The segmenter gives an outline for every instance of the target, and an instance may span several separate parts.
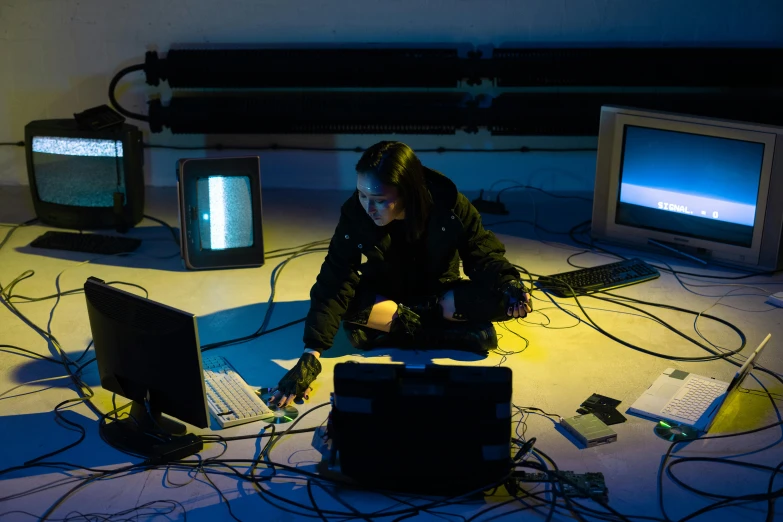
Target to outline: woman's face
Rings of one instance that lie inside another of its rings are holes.
[[[370,217],[377,226],[384,226],[396,219],[404,219],[404,210],[396,187],[382,184],[373,176],[368,174],[358,173],[357,178],[357,188],[360,203]]]

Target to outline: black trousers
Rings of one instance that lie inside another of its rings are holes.
[[[454,292],[455,308],[454,319],[476,322],[500,322],[513,319],[507,315],[508,301],[503,292],[465,279],[459,279],[442,285],[438,292],[439,297],[449,290]],[[407,303],[411,304],[429,296],[405,295],[400,295],[387,287],[385,292],[377,285],[367,282],[360,282],[357,288],[356,293],[343,317],[343,321],[361,325],[365,325],[368,321],[370,313],[379,295],[403,305]]]

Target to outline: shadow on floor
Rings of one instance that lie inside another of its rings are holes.
[[[209,350],[202,352],[203,356],[221,355],[227,358],[250,386],[261,388],[274,386],[299,357],[303,349],[302,334],[303,322],[284,329],[260,336],[248,342]],[[79,433],[58,425],[53,411],[43,413],[2,417],[6,443],[0,446],[0,461],[7,466],[15,466],[40,455],[57,449],[77,440]],[[196,318],[202,347],[216,342],[244,337],[252,334],[260,327],[269,308],[265,302],[216,312]],[[61,365],[37,359],[28,359],[10,370],[9,379],[19,385],[0,397],[0,402],[52,388],[61,388],[63,400],[76,397],[72,381],[66,377]],[[375,357],[388,356],[392,361],[405,364],[429,364],[434,358],[468,362],[482,360],[484,356],[452,350],[417,351],[389,348],[358,352],[351,346],[341,328],[331,349],[324,352],[323,360],[355,355],[369,362]],[[86,466],[106,466],[135,460],[113,449],[99,438],[97,421],[67,410],[65,416],[86,429],[87,437],[82,443],[53,458]],[[303,318],[309,307],[309,301],[274,303],[267,330]],[[101,386],[97,365],[94,361],[84,367],[82,377],[83,383],[96,388]],[[14,474],[19,475],[50,473],[50,468],[32,468]],[[84,356],[80,364],[84,364],[95,357],[92,347]],[[117,403],[122,404],[127,401],[118,396]],[[79,355],[75,352],[70,355],[74,359]]]
[[[14,248],[17,252],[35,256],[41,256],[77,262],[88,261],[93,264],[131,268],[173,271],[184,271],[180,257],[180,248],[174,240],[170,231],[162,226],[132,227],[125,236],[109,230],[94,231],[100,235],[120,236],[138,239],[143,241],[137,250],[127,254],[105,255],[73,251],[37,248],[27,245]],[[36,237],[44,234],[47,229],[42,228],[40,233]]]

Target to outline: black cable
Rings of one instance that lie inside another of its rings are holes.
[[[626,303],[612,299],[608,299],[597,294],[590,294],[588,297],[624,306],[631,309],[650,316],[671,331],[687,340],[708,352],[713,354],[713,356],[698,357],[672,357],[635,347],[639,351],[662,358],[670,360],[693,361],[706,361],[722,359],[730,361],[730,357],[739,353],[743,350],[746,345],[746,338],[743,332],[735,325],[719,317],[708,314],[701,314],[701,317],[705,317],[711,319],[728,327],[738,334],[742,342],[740,347],[735,350],[729,350],[725,353],[720,353],[690,337],[653,314],[640,308],[632,306]],[[667,305],[662,303],[655,303],[622,296],[618,296],[609,292],[600,292],[606,295],[629,300],[633,302],[680,312],[697,316],[698,312],[671,305]],[[609,334],[610,338],[616,339]],[[629,345],[623,341],[622,344]]]
[[[275,433],[257,433],[259,434],[244,435],[240,436],[224,437],[222,436],[209,434],[200,436],[204,442],[224,442],[271,437]],[[317,426],[312,428],[305,428],[294,430],[289,428],[279,435],[286,435],[308,433],[312,433],[318,430]],[[206,437],[219,437],[219,439],[212,439]]]
[[[702,317],[707,317],[723,324],[734,330],[735,332],[740,333],[739,328],[729,322],[707,314],[699,313],[693,311],[659,303],[655,303],[624,296],[621,296],[605,291],[601,293],[625,300],[662,308],[667,308],[688,313]],[[717,353],[692,339],[680,331],[669,325],[655,316],[645,311],[632,306],[624,302],[611,299],[606,299],[594,294],[589,296],[592,297],[621,305],[641,312],[653,318],[658,322],[682,337],[696,345],[712,353]],[[745,340],[737,350],[728,350],[719,357],[732,364],[738,367],[742,364],[730,358],[739,354],[745,346]],[[776,373],[760,365],[754,364],[755,369],[773,376],[779,377]],[[740,337],[744,337],[743,333]]]
[[[73,487],[55,501],[43,514],[38,521],[43,522],[48,519],[51,514],[69,497],[82,488],[101,478],[104,478],[104,474],[86,477],[84,480]],[[106,473],[110,475],[114,473]]]
[[[119,71],[112,79],[109,86],[108,92],[109,100],[116,111],[129,118],[146,122],[150,121],[149,116],[134,113],[123,108],[118,102],[115,95],[115,91],[118,83],[124,76],[133,72],[144,70],[144,64],[139,64],[127,67]]]
[[[580,511],[584,512],[589,515],[604,520],[617,520],[613,516],[608,514],[583,505],[578,501],[572,497],[571,502],[578,507]],[[633,515],[623,514],[624,518],[631,519],[650,520],[658,522],[666,522],[663,518],[644,515]]]
[[[330,241],[329,237],[325,239],[315,241],[308,243],[292,247],[279,248],[265,252],[265,256],[266,255],[292,250],[300,250],[304,248],[309,248],[316,245],[321,244],[328,244]]]
[[[0,349],[11,349],[18,350],[24,353],[20,354],[14,354],[16,355],[20,355],[31,358],[41,360],[58,364],[61,364],[61,361],[50,357],[39,354],[31,350],[19,347],[12,345],[4,344],[0,344]],[[14,353],[13,351],[8,353]]]
[[[167,228],[171,234],[174,241],[180,247],[180,238],[173,227],[164,221],[162,220],[146,214],[142,216],[147,219],[151,220],[160,224]]]
[[[57,519],[49,518],[54,522],[69,522],[82,519],[86,521],[103,519],[104,520],[110,520],[114,517],[128,515],[136,511],[140,511],[147,508],[153,509],[152,513],[137,513],[134,517],[149,515],[155,517],[155,516],[168,515],[172,513],[179,507],[183,513],[183,520],[187,520],[186,513],[186,508],[181,503],[174,500],[156,500],[131,508],[121,511],[109,514],[97,513],[90,513],[84,514],[77,511],[70,512],[79,516],[72,516],[70,514],[64,518]],[[31,513],[19,510],[15,510],[0,514],[0,519],[12,514],[22,514],[37,519],[40,517]],[[168,511],[157,508],[151,508],[157,503],[168,504],[172,505]]]
[[[58,343],[52,334],[38,327],[32,323],[22,314],[16,309],[13,303],[9,303],[4,300],[4,304],[16,312],[19,317],[43,336],[57,349],[61,356],[62,362],[67,368],[78,389],[80,395],[85,395],[85,397],[75,399],[71,399],[60,404],[56,407],[55,412],[59,415],[59,408],[66,403],[87,400],[92,397],[92,391],[79,378],[79,374],[84,367],[92,362],[92,360],[86,362],[76,369],[75,371],[71,372],[69,366],[74,364],[60,348]],[[28,467],[38,465],[42,460],[76,445],[84,439],[85,431],[83,427],[77,424],[71,422],[66,419],[61,419],[67,424],[77,429],[81,434],[79,440],[61,449],[33,459],[26,464]],[[74,487],[45,513],[43,518],[45,518],[56,509],[59,504],[68,496],[91,482],[96,477],[92,477]],[[57,300],[50,316],[50,325],[53,313],[60,299],[65,293],[59,289],[59,275],[58,277],[58,293],[46,298],[56,298]],[[100,414],[99,432],[103,435],[101,428],[110,414],[115,412],[119,409],[115,408],[114,412],[107,414]],[[264,453],[266,454],[272,448],[274,444],[279,439],[279,435],[276,439],[271,436]],[[276,282],[279,276],[280,270],[287,262],[280,264],[274,275],[273,282]],[[14,281],[14,285],[32,275],[32,273],[22,275]],[[4,298],[8,294],[13,297],[9,289],[4,289],[0,286]],[[89,348],[89,345],[79,358],[83,358]],[[31,300],[37,300],[40,298],[27,298]],[[295,430],[298,431],[311,431],[309,430]],[[294,254],[294,257],[302,254]],[[76,292],[67,291],[71,294]],[[260,329],[263,331],[265,325]],[[274,298],[272,294],[270,300]]]
[[[677,445],[688,442],[693,442],[690,440],[684,440],[682,441],[675,441],[670,445],[659,466],[657,478],[658,494],[659,508],[667,521],[671,521],[671,519],[667,514],[664,507],[663,494],[663,475],[673,450]],[[729,438],[742,436],[752,434],[783,425],[783,420],[778,422],[758,428],[730,434],[720,435],[706,436],[695,439],[703,441],[707,440]]]
[[[278,434],[276,439],[274,434],[271,436],[268,443],[264,449],[263,453],[264,453],[268,459],[269,455],[275,444],[284,436],[289,432],[287,430]],[[301,415],[292,422],[290,429],[293,429],[295,425],[299,423],[301,420],[314,411],[327,406],[331,405],[331,402],[326,402],[319,405],[317,405],[309,409],[308,411]]]
[[[5,298],[12,302],[19,304],[23,304],[36,302],[63,297],[80,294],[84,293],[84,289],[80,288],[72,289],[42,297],[35,298],[11,293],[16,284],[26,279],[31,277],[36,273],[32,270],[26,271],[6,287],[5,293]],[[145,288],[137,284],[121,281],[108,281],[106,285],[119,285],[133,287],[142,290],[145,294],[145,298],[149,298],[149,293]],[[22,302],[16,301],[13,299],[22,300]]]
[[[323,512],[317,504],[315,500],[314,496],[312,492],[312,480],[308,479],[306,483],[306,490],[310,501],[313,507],[323,522],[328,522],[328,520]]]
[[[3,239],[0,243],[0,250],[7,243],[11,236],[17,229],[21,227],[28,226],[37,222],[39,218],[35,217],[20,224],[14,225],[7,233]]]
[[[273,143],[265,145],[251,146],[237,145],[217,143],[213,145],[188,146],[156,144],[144,142],[142,147],[150,149],[185,150],[202,151],[200,150],[230,151],[290,151],[313,152],[353,152],[359,154],[363,153],[368,149],[360,146],[352,147],[313,147],[292,145],[290,146]],[[476,153],[493,154],[543,152],[554,153],[595,152],[597,148],[546,148],[521,146],[513,148],[487,149],[466,149],[446,147],[424,148],[416,149],[416,153]],[[143,65],[124,68],[112,80],[109,90],[109,97],[112,104],[117,111],[129,118],[149,122],[149,117],[144,115],[130,112],[121,107],[114,97],[114,92],[121,77],[132,72],[143,70]],[[25,147],[25,141],[3,142],[0,146],[12,146]],[[554,197],[571,197],[551,194]],[[579,199],[587,198],[573,196]],[[540,190],[535,187],[526,187]]]
[[[623,306],[644,314],[671,331],[711,353],[715,354],[715,357],[695,358],[682,358],[682,360],[712,360],[721,358],[737,366],[741,365],[730,358],[744,350],[746,340],[743,332],[733,324],[718,317],[660,303],[655,303],[615,294],[605,290],[590,294],[586,293],[581,294],[565,283],[560,282],[566,285],[574,296],[578,295],[595,298]],[[620,299],[656,307],[668,309],[686,313],[700,317],[707,317],[723,324],[733,330],[740,336],[742,343],[738,349],[721,354],[693,339],[656,316],[646,311],[617,300]],[[577,305],[583,312],[587,318],[590,326],[598,331],[607,335],[589,316],[585,311],[577,297],[574,297]],[[637,346],[633,346],[626,343],[620,343],[632,348],[655,356],[677,360],[664,355],[642,349]],[[574,314],[564,309],[552,300],[552,296],[546,295],[554,305],[581,322],[582,320]],[[669,267],[668,271],[672,273],[682,286],[686,284],[679,279],[680,272],[673,270]],[[758,370],[772,375],[774,372],[758,365]],[[572,237],[576,229],[590,222],[583,222],[572,228],[571,233]],[[572,257],[586,252],[580,252],[568,257],[568,262],[574,266],[570,261]],[[610,254],[625,259],[625,258],[613,252],[605,251]],[[608,295],[616,299],[607,299],[600,295]],[[549,276],[538,275],[541,280]]]
[[[582,305],[579,299],[580,294],[564,282],[568,287],[576,304],[585,316],[588,325],[600,333],[618,343],[637,351],[650,355],[668,360],[689,361],[708,361],[720,359],[726,360],[742,351],[746,345],[746,337],[740,329],[731,323],[715,316],[708,314],[701,314],[701,317],[712,319],[728,327],[736,332],[741,340],[741,345],[738,349],[721,353],[691,338],[666,322],[649,312],[622,302],[602,298],[596,294],[581,295],[581,297],[591,297],[601,300],[605,300],[634,310],[649,316],[657,322],[713,355],[698,357],[683,357],[668,355],[646,349],[619,338],[600,327],[590,316]],[[644,304],[697,315],[697,312],[670,305],[640,301]],[[579,317],[569,311],[565,310],[546,293],[551,302],[566,313],[582,321]],[[539,276],[544,278],[547,276]]]
[[[75,371],[70,371],[70,365],[76,366],[78,363],[69,359],[62,350],[58,349],[61,355],[61,362],[66,368],[69,374],[78,388],[82,384],[84,390],[87,390],[88,397],[84,396],[78,399],[71,399],[60,404],[55,408],[55,412],[57,419],[80,430],[80,437],[76,442],[58,450],[32,460],[27,463],[29,465],[64,451],[80,443],[85,438],[86,432],[82,426],[71,422],[66,419],[62,418],[59,412],[60,407],[71,402],[80,402],[85,400],[91,405],[89,400],[93,395],[92,390],[77,377],[85,367],[93,362],[95,359],[90,360],[77,367]],[[59,302],[60,297],[83,292],[83,289],[76,289],[63,292],[58,289],[58,293],[41,298],[31,298],[23,296],[16,296],[12,294],[13,287],[21,281],[33,276],[35,271],[27,271],[17,278],[6,288],[0,287],[0,295],[2,295],[4,304],[8,307],[30,326],[56,346],[60,347],[55,338],[36,326],[24,317],[16,308],[10,300],[14,297],[24,299],[28,302],[31,302],[54,298]],[[305,252],[300,252],[325,241],[321,240],[307,244],[296,253],[290,259],[285,262],[280,264],[273,275],[273,291],[270,297],[270,303],[274,298],[274,284],[276,284],[280,271],[288,261],[305,253],[312,253],[318,250],[312,250]],[[296,320],[269,330],[265,331],[265,327],[271,315],[271,305],[268,310],[264,323],[256,334],[269,333],[279,330],[303,321],[303,319]],[[107,417],[96,410],[96,414],[100,417],[99,428],[100,433]],[[115,282],[117,284],[125,284],[142,289],[148,297],[148,293],[143,287],[131,283]],[[28,352],[34,356],[39,356],[32,351],[17,347],[11,347],[24,352]],[[77,360],[80,361],[90,348],[92,341]],[[12,232],[21,225],[17,225],[8,233],[4,241],[0,245],[4,244]],[[151,216],[144,216],[159,222],[167,226],[167,224]],[[168,227],[172,234],[176,240],[176,235],[171,227]],[[56,362],[56,359],[48,358],[49,361]],[[287,250],[291,250],[290,249],[278,249],[278,251]],[[78,389],[80,397],[82,388]],[[54,304],[56,309],[57,303]]]
[[[710,505],[704,507],[680,519],[679,522],[683,522],[697,517],[705,513],[731,505],[740,501],[752,501],[752,502],[768,500],[774,500],[782,496],[783,496],[783,487],[770,495],[766,494],[752,494],[740,496],[733,499],[725,499]],[[771,511],[767,513],[768,517],[764,520],[773,520],[769,517],[772,513]]]
[[[255,339],[261,336],[306,320],[306,317],[290,322],[271,330],[267,330],[266,327],[271,317],[272,312],[274,308],[274,299],[277,281],[282,270],[289,262],[298,257],[316,252],[323,251],[319,248],[318,250],[302,251],[298,251],[290,255],[290,257],[276,266],[273,270],[271,275],[270,296],[267,302],[267,309],[261,326],[252,334],[238,338],[209,344],[202,346],[202,352],[221,347],[239,344]]]
[[[206,479],[212,487],[218,494],[221,500],[225,502],[230,517],[238,522],[243,522],[235,516],[231,508],[229,499],[224,495],[221,489],[216,486],[209,476],[209,474],[201,467],[201,471]]]
[[[520,223],[529,224],[547,233],[554,235],[566,235],[570,233],[567,231],[562,232],[560,231],[552,231],[534,222],[527,220],[507,220],[490,223],[483,224],[483,228],[490,228],[494,226],[505,224],[516,223]]]
[[[414,508],[420,510],[429,509],[443,505],[451,504],[458,500],[471,498],[475,495],[492,488],[497,485],[492,483],[461,494],[434,500],[428,500],[428,504]],[[303,476],[336,483],[348,487],[342,483],[300,468],[271,461],[265,464],[287,471],[291,471]],[[313,509],[297,502],[274,494],[270,491],[262,492],[282,501],[302,509],[314,511]],[[381,515],[374,512],[375,518],[397,516],[409,513],[409,509],[386,512]],[[239,463],[245,462],[250,463],[256,462],[256,459],[231,459],[227,460],[215,461],[210,464],[218,465],[230,462]],[[323,510],[325,514],[350,517],[356,516],[352,513]],[[361,491],[386,493],[360,485],[355,485],[350,488]],[[177,464],[197,464],[193,461],[181,461]],[[249,479],[240,473],[235,472],[239,478]],[[496,484],[503,484],[507,478],[504,478]],[[256,484],[262,480],[251,480],[252,483]]]
[[[771,472],[770,481],[770,486],[774,481],[775,477],[780,470],[780,465],[775,467],[752,463],[711,457],[679,457],[667,466],[666,473],[673,482],[684,489],[701,496],[724,500],[739,500],[747,497],[742,495],[730,495],[706,492],[686,483],[675,475],[673,468],[686,463],[701,462],[708,462],[716,464],[720,464]]]
[[[359,515],[353,518],[361,518],[370,521],[379,514],[389,509],[393,509],[398,504],[403,504],[416,509],[415,514],[419,514],[422,512],[436,516],[436,517],[446,519],[447,515],[459,518],[462,522],[466,522],[466,517],[455,513],[449,513],[440,511],[436,511],[433,509],[421,509],[412,502],[399,498],[399,495],[394,495],[388,492],[384,492],[383,496],[396,502],[397,503],[385,509],[369,513]],[[344,505],[347,505],[335,495],[331,495]],[[331,494],[328,489],[321,484],[322,489]],[[349,505],[349,509],[354,510]],[[415,496],[412,500],[417,498]]]
[[[221,347],[239,344],[250,341],[257,338],[294,325],[305,321],[307,318],[302,318],[295,320],[265,331],[257,331],[252,334],[243,337],[225,341],[222,341],[202,346],[202,352],[214,349]]]
[[[592,203],[594,199],[581,196],[562,195],[549,192],[537,187],[521,184],[506,187],[497,192],[496,197],[496,201],[500,201],[500,195],[504,192],[508,190],[519,189],[530,189],[539,191],[553,198],[562,199],[576,199],[590,202]]]
[[[75,387],[78,397],[63,401],[56,405],[54,409],[56,421],[71,427],[80,433],[79,437],[76,441],[56,450],[26,461],[24,466],[31,466],[45,459],[65,451],[81,443],[86,438],[86,431],[84,427],[65,418],[61,413],[61,408],[66,405],[84,402],[101,420],[105,417],[91,400],[94,396],[93,390],[81,378],[81,372],[92,360],[79,366],[77,362],[83,358],[90,346],[90,344],[76,362],[70,359],[50,330],[54,312],[63,294],[59,287],[59,274],[56,279],[56,285],[58,292],[54,295],[56,301],[51,310],[46,331],[35,324],[20,311],[10,299],[14,296],[9,291],[19,282],[33,275],[34,271],[26,271],[20,276],[16,278],[12,284],[5,288],[0,284],[0,300],[11,312],[45,339],[51,348],[55,350],[60,356],[59,362],[64,368]],[[144,288],[131,283],[122,283],[140,288],[146,292]],[[57,359],[49,358],[53,363]]]
[[[769,495],[767,511],[767,517],[766,522],[773,522],[775,510],[775,504],[776,498],[772,497],[773,492],[773,488],[774,480],[777,475],[783,467],[783,461],[781,461],[776,467],[771,474],[769,483],[768,484],[767,494]]]
[[[317,152],[348,152],[363,153],[368,149],[361,147],[317,147],[295,146],[283,146],[276,143],[256,146],[243,146],[218,143],[208,146],[184,146],[144,143],[144,148],[179,150],[213,150],[222,151],[226,150],[249,151],[294,151]],[[546,152],[564,153],[577,152],[595,152],[597,148],[545,148],[521,146],[513,148],[489,149],[466,149],[443,147],[415,149],[417,153],[513,153]]]
[[[757,501],[767,500],[767,520],[771,521],[771,517],[774,512],[774,501],[779,495],[773,494],[772,485],[780,468],[776,468],[771,475],[766,495],[762,495],[749,499],[742,497],[736,497],[732,499],[724,499],[689,515],[686,519],[694,517],[708,511],[732,504],[737,504],[746,500]],[[657,477],[659,507],[666,520],[671,521],[665,510],[663,496],[663,471],[676,482],[676,478],[671,471],[672,463],[667,464],[675,445],[689,441],[675,441],[670,445],[659,466]],[[763,431],[779,426],[783,426],[780,412],[771,393],[767,392],[773,408],[777,414],[778,422],[747,431],[728,434],[701,437],[696,440],[706,440],[738,437]],[[723,463],[727,463],[726,458],[706,458],[709,461]],[[783,384],[783,377],[774,373],[770,373],[776,380]],[[704,460],[704,458],[677,457],[682,460]],[[731,464],[738,464],[731,460]],[[748,466],[755,467],[755,463]]]
[[[278,275],[279,277],[279,270],[275,277],[273,277],[273,282],[276,282],[277,278]],[[267,447],[270,451],[272,448],[273,447],[269,444],[267,444]],[[282,263],[279,268],[283,268],[281,267],[285,265],[285,263]],[[59,296],[64,295],[61,293],[57,295],[59,301]],[[272,438],[270,438],[270,442],[271,444],[274,439]],[[422,508],[420,507],[415,508],[418,510],[422,510]],[[82,367],[87,364],[89,364],[89,362],[82,365]],[[573,511],[573,508],[571,507],[568,508]],[[77,425],[75,425],[73,426],[77,426],[82,429],[84,429]],[[78,373],[78,372],[80,369],[76,372],[74,373]],[[274,434],[272,434],[272,437],[274,437]],[[298,322],[300,321],[296,321],[293,323]],[[74,400],[79,400],[77,399],[71,399]],[[353,513],[354,516],[357,514]],[[280,328],[282,327],[278,327],[278,329]],[[263,329],[263,324],[262,327]],[[51,335],[50,333],[49,335]],[[297,431],[299,431],[298,429]],[[303,429],[302,431],[304,431]],[[286,433],[288,433],[287,431]],[[293,428],[293,425],[292,426]]]
[[[407,509],[399,510],[383,513],[360,514],[353,508],[350,513],[345,512],[321,510],[324,514],[349,519],[368,517],[375,519],[380,517],[403,516],[411,513],[424,512],[438,506],[452,505],[461,498],[469,498],[473,491],[467,494],[436,500],[423,505],[414,505]],[[230,470],[233,476],[243,480],[249,479],[233,467],[229,462],[256,462],[256,459],[250,460],[246,459],[236,460],[232,459],[223,461],[183,461],[172,463],[169,467],[201,470],[205,473],[210,472],[220,472],[217,470],[209,471],[205,468],[224,467]],[[136,464],[117,470],[102,470],[70,465],[77,468],[92,471],[100,475],[84,478],[90,482],[100,478],[108,478],[136,470],[153,469],[160,466],[147,466]],[[296,467],[270,461],[265,465],[290,471],[306,477],[316,478],[320,481],[333,482],[328,479]],[[285,498],[268,491],[261,490],[260,495],[267,495],[305,510],[314,511],[318,506],[310,507]],[[58,500],[57,505],[87,484],[81,482]],[[60,467],[63,463],[42,463],[41,465],[47,467]],[[526,495],[542,502],[539,494]],[[580,511],[575,507],[570,505],[569,510],[573,513]],[[601,516],[603,520],[613,520],[607,516]],[[50,510],[45,514],[43,519],[54,511]],[[298,513],[302,516],[312,516],[306,513]],[[277,505],[278,509],[285,509]],[[482,491],[488,489],[483,487]]]
[[[578,485],[566,479],[561,473],[554,460],[541,450],[535,447],[532,451],[550,463],[554,471],[554,476],[558,479],[554,484],[560,486],[560,492],[557,491],[557,487],[553,487],[552,492],[552,509],[547,517],[549,521],[553,515],[556,503],[556,498],[558,493],[562,495],[568,509],[573,512],[571,505],[571,500],[568,495],[564,491],[560,482],[565,481],[570,483],[574,486],[578,488]],[[577,515],[577,519],[584,521],[582,517]],[[550,474],[553,473],[545,469],[546,474]],[[609,509],[605,504],[595,499],[597,501]]]
[[[26,146],[24,141],[18,141],[16,142],[0,142],[0,146],[13,146],[22,147]]]
[[[722,268],[745,272],[744,274],[735,276],[718,276],[714,275],[672,270],[671,268],[662,267],[653,263],[648,263],[660,271],[669,272],[673,274],[683,275],[691,277],[724,280],[740,280],[758,276],[771,276],[779,273],[783,273],[783,269],[768,271],[759,271],[738,269],[737,267],[720,263],[714,261],[710,261],[707,266],[712,265]],[[590,221],[585,221],[572,228],[569,234],[573,241],[583,246],[603,252],[621,259],[627,259],[627,257],[595,244],[595,240],[591,239],[590,243],[585,242],[580,240],[575,237],[576,229],[590,224]],[[586,233],[586,231],[581,231],[578,233]]]

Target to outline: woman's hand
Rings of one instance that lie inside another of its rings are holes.
[[[312,390],[311,385],[321,371],[321,365],[318,352],[314,351],[306,351],[300,358],[296,365],[283,376],[277,387],[272,389],[272,395],[269,400],[270,407],[276,407],[283,408],[289,405],[296,399],[309,399],[309,394]]]
[[[532,303],[530,295],[520,281],[515,280],[504,284],[501,290],[504,295],[506,306],[506,312],[509,317],[520,318],[525,318],[527,314],[532,312]]]
[[[527,316],[527,314],[532,312],[532,304],[530,296],[527,292],[523,292],[520,300],[513,303],[513,305],[510,305],[507,310],[507,315],[510,317],[519,318],[523,318]]]

